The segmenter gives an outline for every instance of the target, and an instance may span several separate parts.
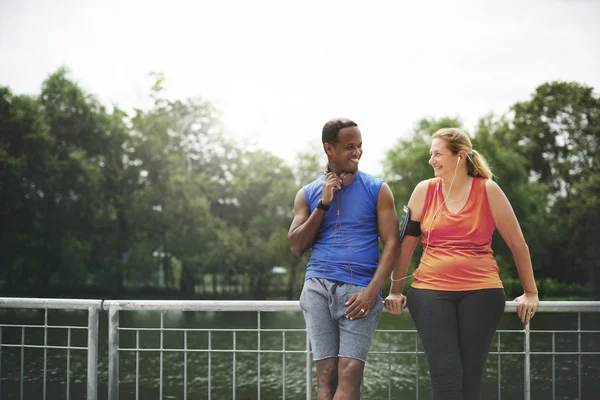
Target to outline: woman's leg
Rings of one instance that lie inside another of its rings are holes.
[[[429,367],[433,396],[433,400],[464,400],[462,391],[463,379],[462,363],[460,354],[458,334],[456,293],[410,288],[408,293],[407,300],[410,313],[424,347]]]
[[[505,308],[505,294],[503,289],[485,289],[470,292],[464,296],[458,304],[458,321],[461,359],[462,360],[464,400],[480,400],[484,370],[491,343]]]

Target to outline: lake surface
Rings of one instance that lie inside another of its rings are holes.
[[[263,353],[259,356],[251,352],[232,355],[233,337],[233,332],[212,331],[211,336],[211,393],[213,399],[232,399],[234,382],[236,399],[258,400],[258,370],[260,361],[260,399],[281,399],[284,391],[286,399],[306,399],[306,355],[295,351],[305,351],[306,335],[303,331],[285,333],[285,349],[288,353]],[[367,363],[363,393],[365,399],[387,399],[390,391],[394,399],[417,399],[431,399],[431,394],[425,355],[414,355],[417,344],[416,332],[399,333],[377,332],[371,350],[386,354],[371,354]],[[552,378],[554,369],[556,399],[578,399],[579,373],[581,369],[582,399],[600,399],[600,355],[555,355],[553,368],[551,355],[531,355],[531,383],[533,400],[552,400]],[[184,365],[187,365],[187,399],[203,399],[208,397],[208,352],[188,352],[186,362],[183,351],[163,351],[163,399],[184,399]],[[84,399],[86,394],[86,377],[87,355],[85,350],[71,350],[68,358],[65,349],[48,349],[47,354],[47,399],[66,399],[67,372],[70,370],[70,399]],[[499,367],[497,354],[489,354],[482,399],[498,399],[498,370],[499,368],[502,399],[522,399],[524,387],[524,355],[501,355]],[[257,312],[172,312],[164,314],[164,326],[168,328],[253,329],[258,325]],[[21,384],[21,349],[3,347],[1,351],[1,400],[19,399]],[[42,399],[44,349],[25,348],[23,363],[23,399]],[[140,399],[159,399],[160,352],[143,350],[138,357]],[[129,351],[120,351],[120,400],[135,399],[136,371],[136,353]],[[533,330],[577,330],[577,313],[540,313],[531,324]],[[305,329],[301,312],[261,312],[260,319],[261,329]],[[108,312],[101,312],[100,317],[98,399],[107,399],[107,322]],[[160,327],[160,312],[120,312],[120,327]],[[0,323],[23,324],[43,324],[44,312],[34,310],[0,310]],[[52,311],[48,313],[48,325],[87,325],[87,313],[78,311]],[[383,312],[379,326],[380,330],[414,329],[409,315],[394,316]],[[554,344],[556,352],[577,352],[579,339],[576,333],[557,332]],[[264,332],[260,334],[260,351],[282,351],[284,338],[280,331]],[[523,351],[523,333],[500,333],[501,351]],[[547,332],[531,332],[531,340],[533,352],[552,352],[552,334]],[[257,332],[235,332],[236,350],[256,350],[259,345]],[[582,352],[600,352],[600,333],[581,333],[581,348]],[[208,332],[187,332],[187,349],[208,349]],[[163,348],[184,349],[184,332],[168,330],[163,337]],[[140,349],[160,348],[160,332],[139,331]],[[600,313],[581,313],[581,330],[600,330]],[[48,344],[65,346],[68,340],[67,329],[48,329]],[[26,328],[24,337],[27,344],[44,344],[43,328]],[[3,328],[2,343],[21,344],[21,328]],[[505,313],[499,330],[517,330],[522,328],[514,313]],[[120,348],[136,348],[135,331],[121,331]],[[88,332],[71,330],[71,346],[86,346]],[[313,398],[317,398],[313,364]],[[491,352],[497,351],[498,342],[496,337]],[[388,354],[388,350],[412,354]]]

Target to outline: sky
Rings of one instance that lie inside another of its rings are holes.
[[[228,132],[241,142],[250,141],[293,164],[297,152],[320,148],[321,126],[332,117],[347,117],[357,122],[362,132],[364,152],[360,169],[378,175],[382,173],[381,160],[398,139],[409,135],[417,121],[425,117],[459,116],[468,132],[474,129],[479,118],[491,113],[504,114],[514,102],[527,100],[540,84],[553,80],[574,81],[600,89],[600,0],[516,0],[362,1],[210,0],[182,1],[0,0],[0,85],[9,86],[14,93],[38,94],[44,79],[61,66],[67,66],[80,86],[106,104],[114,104],[126,110],[150,107],[151,71],[165,73],[165,94],[174,100],[200,96],[218,106]]]

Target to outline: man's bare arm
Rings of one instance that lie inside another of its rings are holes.
[[[311,247],[315,240],[323,218],[325,211],[317,208],[311,214],[307,205],[304,192],[301,188],[297,194],[294,203],[294,218],[291,224],[288,234],[288,241],[292,254],[299,257],[307,250]]]
[[[385,281],[390,275],[400,255],[400,239],[398,218],[395,207],[393,195],[388,185],[384,183],[381,189],[377,207],[377,215],[379,234],[384,247],[380,258],[378,267],[370,285],[378,293]]]
[[[352,296],[347,303],[348,307],[346,311],[346,316],[351,319],[366,317],[369,311],[372,307],[375,301],[376,297],[385,281],[390,275],[399,256],[400,250],[399,224],[392,193],[388,185],[384,183],[381,188],[377,204],[377,216],[379,235],[384,246],[376,271],[373,278],[366,289]],[[366,311],[364,314],[362,310]]]

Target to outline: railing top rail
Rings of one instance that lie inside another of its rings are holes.
[[[111,308],[122,310],[189,311],[278,311],[300,311],[299,301],[243,300],[103,300],[32,298],[14,298],[0,297],[0,308],[85,309],[93,308],[107,310]],[[538,308],[538,312],[600,312],[600,301],[541,301]],[[506,301],[505,312],[516,312],[517,304],[512,301]]]
[[[299,301],[282,301],[260,300],[106,300],[103,305],[103,309],[116,308],[122,310],[159,310],[166,311],[170,310],[189,311],[300,311]]]
[[[159,310],[166,311],[170,310],[193,311],[300,311],[299,301],[264,301],[242,300],[161,300],[106,300],[103,304],[103,309],[107,310],[112,307],[121,310]],[[600,301],[541,301],[537,312],[600,312]],[[516,312],[517,308],[517,304],[512,301],[506,301],[505,311],[510,312]]]
[[[100,310],[102,305],[102,300],[82,299],[64,299],[42,298],[18,298],[0,297],[0,308],[12,308],[35,309],[89,309],[91,308]]]
[[[600,301],[541,301],[536,312],[600,312]],[[513,301],[507,301],[505,311],[516,311],[518,305]]]

